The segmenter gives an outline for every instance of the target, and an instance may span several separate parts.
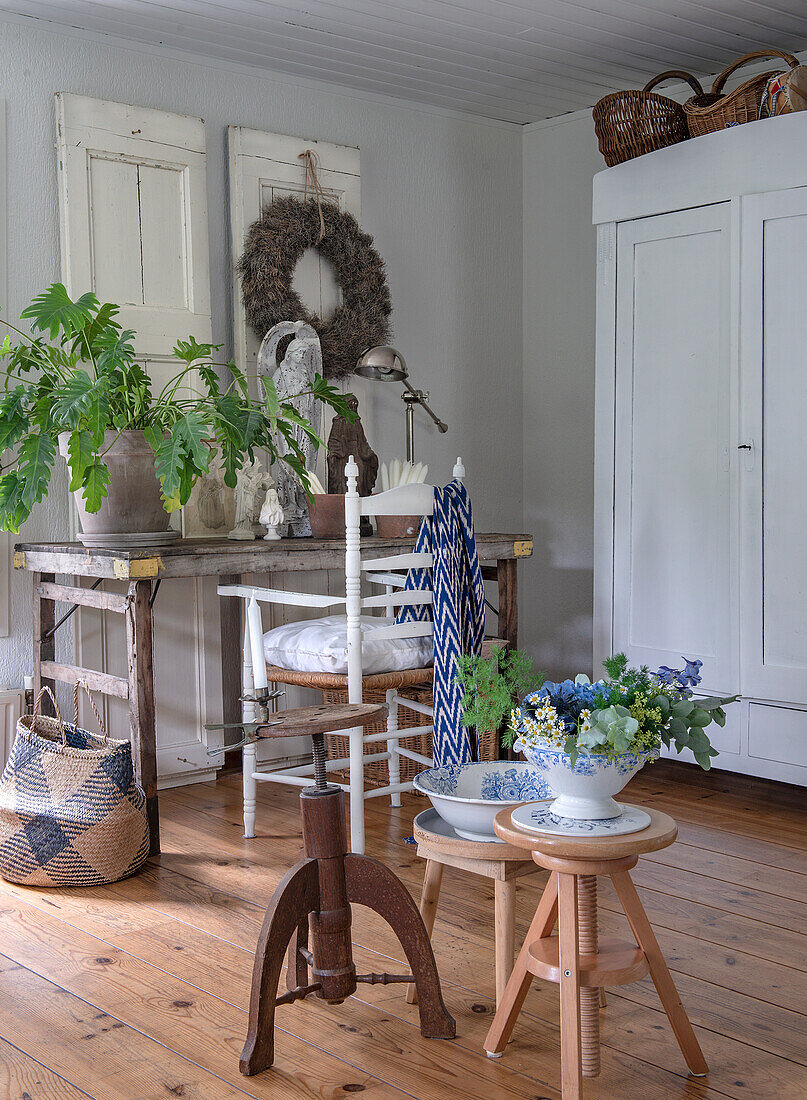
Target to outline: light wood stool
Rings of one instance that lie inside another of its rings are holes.
[[[525,1000],[533,975],[560,985],[561,1072],[563,1100],[581,1100],[582,1078],[600,1074],[599,1031],[600,996],[602,988],[637,981],[650,973],[688,1067],[695,1076],[704,1076],[709,1069],[629,873],[641,854],[666,848],[677,838],[677,824],[666,814],[647,808],[652,822],[642,831],[621,836],[583,838],[532,833],[516,827],[511,823],[511,808],[497,814],[495,832],[511,846],[530,851],[534,862],[552,872],[484,1044],[488,1057],[501,1058]],[[599,940],[597,924],[597,879],[599,875],[610,875],[636,940],[635,944],[604,937]],[[560,935],[551,936],[557,920]]]
[[[460,838],[432,809],[421,811],[414,819],[413,832],[418,844],[417,854],[426,861],[420,908],[424,924],[430,938],[434,927],[444,866],[455,867],[493,880],[495,896],[494,916],[495,930],[496,1005],[500,1004],[513,967],[515,951],[515,913],[516,879],[537,872],[535,864],[522,848],[507,843],[481,842]],[[417,1004],[417,989],[411,985],[407,992],[407,1003]]]

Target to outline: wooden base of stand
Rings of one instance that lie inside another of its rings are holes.
[[[417,990],[422,1036],[432,1038],[454,1039],[457,1026],[444,1005],[433,950],[417,906],[399,879],[380,861],[348,852],[344,791],[336,786],[305,788],[300,795],[306,857],[291,868],[279,885],[267,910],[255,957],[247,1039],[239,1062],[242,1075],[253,1075],[271,1066],[274,1058],[274,1018],[276,1005],[289,1003],[312,994],[331,1004],[339,1004],[355,992],[358,983],[414,982]],[[398,937],[411,968],[412,975],[356,974],[351,945],[351,904],[364,904],[385,919]],[[287,993],[278,997],[277,989],[287,945],[289,949],[287,972]]]

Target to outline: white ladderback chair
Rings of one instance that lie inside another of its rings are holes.
[[[408,570],[418,568],[432,570],[432,555],[410,552],[362,559],[361,516],[432,516],[434,508],[434,486],[425,484],[404,485],[367,497],[358,496],[358,468],[352,455],[345,468],[347,491],[345,497],[346,540],[345,597],[269,589],[241,584],[219,586],[219,594],[244,598],[246,605],[242,683],[244,697],[267,686],[268,681],[312,686],[311,675],[266,666],[259,604],[282,604],[323,609],[344,607],[346,618],[346,675],[321,678],[323,686],[346,685],[350,703],[361,702],[365,684],[383,683],[385,676],[368,676],[363,669],[363,638],[369,628],[361,613],[384,609],[386,617],[371,627],[373,641],[430,638],[433,634],[432,620],[396,624],[396,611],[403,606],[432,605],[431,589],[404,591]],[[400,694],[398,686],[386,689],[388,715],[386,732],[366,735],[361,727],[348,730],[349,757],[329,761],[329,771],[348,769],[348,784],[339,784],[350,796],[351,850],[362,854],[365,846],[364,800],[390,794],[392,806],[400,806],[401,791],[413,789],[411,781],[400,781],[400,757],[407,757],[426,768],[432,766],[432,759],[400,745],[400,738],[433,733],[433,708]],[[255,837],[257,783],[261,781],[308,786],[314,765],[309,764],[269,771],[258,771],[256,743],[243,748],[244,836]],[[370,762],[387,761],[389,782],[385,786],[364,790],[364,766]],[[398,705],[424,715],[428,724],[398,731]],[[407,682],[429,683],[431,668],[404,673],[397,678]],[[385,588],[383,593],[362,597],[362,577]],[[244,702],[243,720],[246,724],[259,718],[255,703]],[[453,470],[454,479],[466,476],[462,460],[458,458]],[[364,745],[384,743],[382,752],[365,755]],[[373,540],[364,540],[369,551]],[[300,626],[311,627],[309,619]]]

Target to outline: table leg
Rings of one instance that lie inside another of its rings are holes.
[[[529,930],[515,964],[485,1041],[484,1048],[488,1057],[499,1058],[507,1045],[533,978],[527,967],[530,946],[536,939],[548,937],[553,931],[558,916],[558,876],[554,871],[548,880]]]
[[[33,573],[33,676],[35,698],[42,686],[48,686],[55,693],[55,681],[41,679],[41,665],[43,661],[55,661],[55,633],[52,633],[55,623],[55,601],[41,598],[37,593],[38,586],[42,583],[56,583],[56,574]],[[54,715],[54,708],[49,698],[45,695],[40,706],[40,713]]]
[[[129,584],[129,604],[126,615],[130,719],[130,732],[136,775],[146,794],[146,807],[150,830],[150,856],[160,853],[159,813],[158,809],[156,741],[153,671],[153,645],[152,610],[150,604],[151,580],[139,580]]]
[[[436,917],[436,913],[442,881],[443,869],[443,864],[435,860],[429,859],[426,863],[421,899],[419,908],[427,935],[431,938]],[[414,981],[407,986],[406,1003],[411,1004],[417,1004],[417,991],[416,986]]]
[[[498,601],[499,601],[498,636],[507,640],[510,649],[516,649],[518,645],[518,590],[517,575],[518,563],[516,559],[502,559],[497,561]]]
[[[612,874],[612,880],[637,942],[644,952],[648,962],[652,979],[688,1067],[695,1076],[705,1076],[708,1072],[708,1066],[693,1029],[682,1003],[650,923],[628,872],[623,871]]]
[[[242,718],[241,696],[242,692],[242,658],[243,636],[241,624],[241,600],[237,597],[220,596],[221,671],[222,683],[222,721],[227,724],[241,722]],[[242,765],[239,749],[225,754],[224,761],[226,767],[235,769]],[[219,585],[236,585],[242,582],[242,574],[221,575],[218,580]]]
[[[513,969],[515,949],[515,910],[516,884],[515,880],[502,880],[496,879],[495,884],[495,958],[496,1000],[497,1009],[502,1002],[507,984]]]
[[[559,932],[561,1067],[562,1100],[580,1100],[582,1093],[582,1069],[578,917],[578,904],[576,875],[561,873],[558,878],[559,910],[558,914]]]

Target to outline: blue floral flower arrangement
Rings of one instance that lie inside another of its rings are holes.
[[[737,696],[695,698],[693,690],[701,683],[702,660],[682,658],[684,666],[681,670],[662,666],[654,673],[646,665],[638,669],[630,667],[625,654],[619,654],[603,662],[607,677],[592,683],[584,674],[557,683],[547,682],[526,696],[520,706],[513,710],[505,742],[520,751],[530,745],[545,743],[569,753],[574,768],[579,754],[612,757],[627,753],[656,755],[663,744],[679,751],[689,748],[702,768],[707,771],[716,752],[704,730],[713,721],[722,727],[726,722],[725,706],[735,700]]]

